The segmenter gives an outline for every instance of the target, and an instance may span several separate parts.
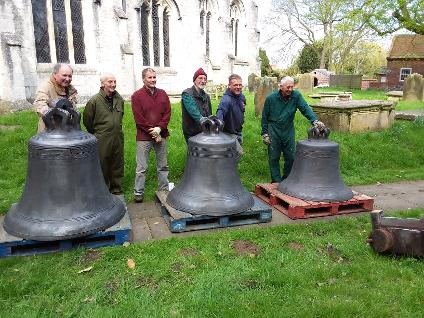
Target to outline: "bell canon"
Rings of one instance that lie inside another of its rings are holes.
[[[188,142],[188,147],[187,160],[182,180],[174,189],[170,191],[167,197],[167,203],[174,209],[196,215],[203,215],[216,216],[237,214],[245,211],[249,209],[253,206],[254,202],[252,195],[242,186],[237,168],[237,162],[236,141],[229,136],[221,132],[223,124],[216,116],[210,116],[202,122],[202,132],[197,135],[190,138]]]
[[[339,163],[339,145],[327,139],[331,131],[326,127],[322,132],[316,128],[311,128],[308,132],[308,140],[302,140],[297,143],[294,163],[291,171],[288,177],[279,184],[278,189],[279,191],[288,195],[306,200],[314,201],[335,202],[348,200],[353,197],[353,192],[345,185],[340,176]]]
[[[20,200],[12,206],[4,220],[4,228],[9,234],[26,239],[45,241],[51,241],[85,236],[110,227],[119,221],[125,215],[125,205],[119,198],[109,193],[101,172],[96,139],[93,135],[81,131],[79,127],[80,115],[70,107],[61,107],[62,102],[47,112],[43,117],[47,130],[32,137],[29,141],[28,150],[28,168],[25,186]]]

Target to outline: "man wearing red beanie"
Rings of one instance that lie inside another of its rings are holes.
[[[182,126],[184,137],[187,143],[189,138],[202,132],[200,122],[203,117],[207,117],[211,115],[211,104],[209,95],[204,90],[207,80],[207,75],[203,69],[199,68],[193,75],[193,80],[194,84],[192,87],[188,88],[182,92]]]

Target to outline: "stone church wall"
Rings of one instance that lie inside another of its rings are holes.
[[[66,16],[67,41],[69,49],[69,62],[74,69],[73,82],[79,93],[79,101],[83,103],[99,90],[99,77],[102,72],[113,72],[117,79],[117,90],[128,99],[134,91],[142,86],[141,71],[148,66],[156,69],[158,82],[157,86],[164,89],[170,94],[180,94],[183,89],[192,85],[192,75],[197,68],[203,67],[208,74],[208,79],[216,84],[226,83],[229,75],[234,72],[241,75],[245,84],[250,73],[260,74],[260,61],[258,55],[259,33],[257,29],[257,6],[254,1],[242,0],[158,0],[160,66],[154,66],[153,59],[154,54],[151,15],[148,20],[150,65],[143,65],[142,34],[140,16],[141,6],[145,3],[146,8],[151,8],[151,0],[81,0],[82,17],[84,33],[85,64],[75,64],[73,41],[73,28],[71,17],[70,0],[63,0]],[[0,79],[2,83],[0,90],[0,105],[15,109],[29,107],[33,100],[37,85],[50,74],[53,66],[56,62],[55,39],[52,4],[61,0],[46,0],[51,63],[37,63],[32,6],[32,0],[5,0],[0,2]],[[164,66],[163,27],[163,14],[169,15],[169,66]],[[206,21],[209,12],[209,54],[206,54]],[[202,9],[205,13],[203,29],[200,25]],[[235,21],[237,21],[237,36],[235,34]],[[237,37],[237,56],[235,50],[235,41]]]

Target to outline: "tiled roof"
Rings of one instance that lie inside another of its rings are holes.
[[[424,58],[424,35],[412,34],[400,34],[402,35],[397,35],[393,38],[391,47],[389,52],[388,59],[409,59]]]

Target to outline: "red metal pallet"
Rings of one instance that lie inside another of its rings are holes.
[[[328,216],[361,212],[372,211],[374,200],[370,197],[362,194],[354,193],[354,197],[349,200],[337,202],[324,202],[308,201],[287,195],[277,190],[278,183],[267,183],[265,184],[257,184],[255,188],[255,195],[259,198],[279,211],[283,213],[292,219],[318,217]]]

